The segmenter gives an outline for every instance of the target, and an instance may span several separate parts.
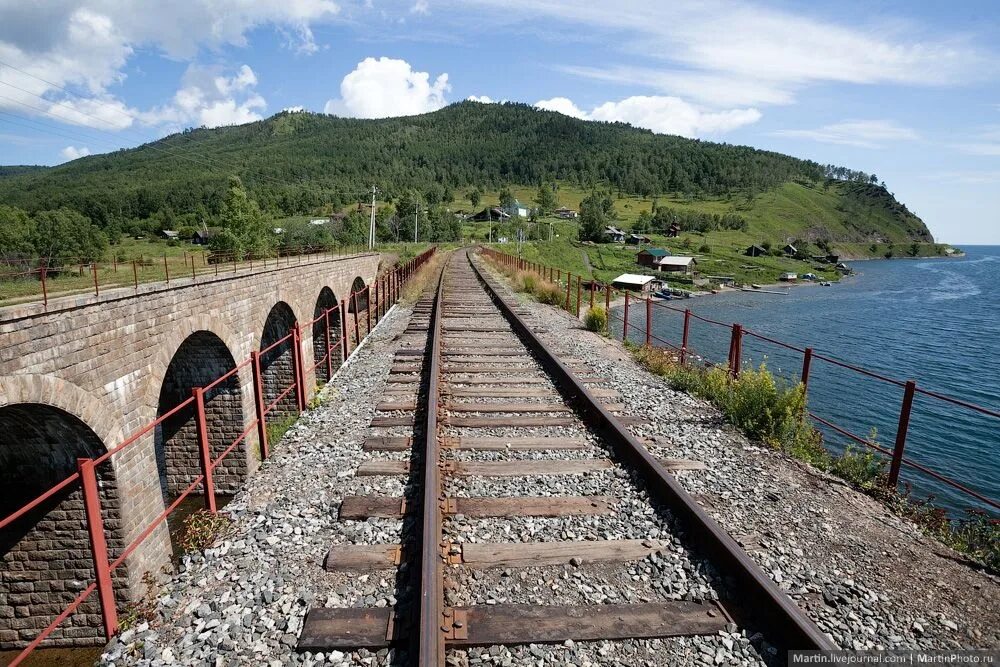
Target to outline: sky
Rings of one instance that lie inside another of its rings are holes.
[[[1000,244],[1000,3],[990,0],[933,1],[735,2],[724,0],[619,0],[609,3],[586,0],[253,0],[187,0],[175,3],[140,3],[121,0],[0,0],[0,164],[55,164],[150,141],[188,127],[229,125],[255,121],[287,109],[369,118],[425,113],[464,99],[523,102],[586,119],[622,121],[657,132],[768,149],[876,174],[902,202],[925,220],[937,240],[958,244]]]

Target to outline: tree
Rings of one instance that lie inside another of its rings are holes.
[[[555,194],[550,186],[546,184],[542,184],[539,188],[535,198],[539,215],[543,216],[551,214],[558,205]]]
[[[579,240],[598,242],[604,240],[604,229],[607,223],[607,217],[601,199],[596,193],[592,193],[581,202],[580,211]]]
[[[107,237],[86,217],[73,209],[61,208],[56,210],[39,212],[33,217],[34,227],[29,238],[35,251],[39,256],[48,260],[48,266],[57,267],[73,262],[95,262],[103,259],[108,247]]]
[[[15,207],[0,205],[0,260],[20,258],[32,256],[34,248],[30,239],[32,226],[28,214],[24,211]]]
[[[472,190],[468,195],[469,202],[474,208],[479,206],[481,199],[481,193],[478,187]]]
[[[501,209],[508,210],[514,206],[515,198],[509,188],[505,186],[499,191],[499,202]]]
[[[220,239],[218,234],[212,240],[211,246],[213,250],[233,251],[244,254],[249,253],[253,256],[262,256],[272,251],[276,243],[275,236],[271,227],[267,222],[257,202],[247,194],[239,177],[233,175],[229,180],[229,186],[221,207],[220,218],[223,228],[229,232],[232,238]]]

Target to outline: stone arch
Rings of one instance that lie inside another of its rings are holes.
[[[319,363],[325,359],[327,352],[327,330],[331,349],[331,357],[330,364],[335,371],[342,364],[341,325],[339,303],[334,293],[330,288],[325,286],[321,290],[316,302],[313,314],[314,323],[312,329],[313,363],[318,365],[315,371],[317,380],[326,382],[330,380],[327,363]],[[326,310],[330,310],[328,318],[324,317]]]
[[[113,446],[124,438],[124,429],[117,411],[110,410],[91,393],[68,381],[49,375],[26,374],[22,375],[0,377],[0,407],[21,403],[41,404],[57,408],[77,418],[89,427],[103,443],[108,443]]]
[[[159,395],[169,366],[179,348],[190,336],[199,331],[211,332],[222,341],[235,359],[242,360],[249,356],[251,335],[241,339],[219,318],[206,315],[198,315],[186,318],[171,325],[158,348],[156,355],[151,364],[149,376],[143,396],[142,406],[149,411],[143,416],[143,423],[152,421],[158,406]]]
[[[278,341],[286,337],[298,321],[294,312],[286,301],[278,301],[269,312],[262,329],[260,347],[261,353],[260,362],[265,406],[271,405],[295,380],[296,375],[294,359],[294,337],[275,345]],[[282,417],[297,413],[297,394],[294,388],[280,399],[272,412],[268,413],[268,418]]]
[[[0,531],[0,609],[10,610],[10,614],[0,614],[0,649],[22,647],[35,638],[94,578],[80,484],[75,482]],[[78,470],[77,458],[96,458],[106,452],[105,441],[77,415],[47,403],[10,401],[7,394],[0,410],[0,489],[0,516],[7,516]],[[91,595],[44,643],[49,646],[105,643],[97,595]],[[117,480],[113,466],[107,461],[97,467],[101,510],[110,557],[114,559],[125,547]],[[121,603],[128,600],[128,570],[124,564],[113,575],[114,592]]]
[[[234,368],[237,362],[223,340],[210,331],[200,330],[188,335],[174,353],[163,376],[157,402],[157,418],[165,415],[192,396],[192,388],[207,387]],[[200,453],[196,407],[192,404],[164,419],[155,430],[154,438],[157,468],[165,501],[175,498],[201,473]],[[217,458],[242,433],[245,422],[242,391],[238,374],[234,374],[204,392],[206,430],[212,458]],[[215,492],[226,494],[235,493],[246,476],[246,457],[232,451],[212,472]],[[199,486],[194,493],[202,493]]]
[[[352,313],[356,312],[359,314],[366,312],[368,300],[368,293],[366,289],[366,284],[364,280],[361,276],[356,276],[352,283],[350,292],[347,296],[348,302],[348,312]],[[356,299],[351,296],[357,294]]]

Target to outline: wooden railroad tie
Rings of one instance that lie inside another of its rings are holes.
[[[446,645],[458,647],[562,642],[566,640],[587,641],[686,636],[713,635],[723,630],[728,621],[723,609],[715,602],[704,603],[670,600],[655,603],[565,606],[547,605],[481,605],[445,608],[441,627],[447,627]],[[297,647],[301,651],[325,651],[334,649],[383,648],[399,643],[414,631],[404,619],[396,617],[395,610],[388,608],[314,608],[307,614]]]
[[[445,514],[459,514],[474,518],[497,518],[519,516],[549,517],[579,515],[600,515],[610,513],[617,499],[606,496],[567,496],[547,497],[522,496],[501,498],[491,497],[447,498]],[[400,518],[406,513],[406,503],[403,497],[369,496],[347,496],[342,501],[339,514],[340,520],[365,520],[372,517],[385,518]]]

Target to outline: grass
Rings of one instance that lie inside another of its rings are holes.
[[[804,385],[786,383],[772,375],[765,365],[740,371],[739,378],[732,378],[727,368],[719,367],[703,369],[681,364],[675,354],[656,348],[630,346],[634,357],[642,366],[665,379],[671,387],[706,399],[718,408],[725,418],[750,437],[844,480],[859,490],[881,501],[894,512],[914,522],[927,534],[962,553],[994,573],[1000,573],[1000,523],[981,511],[971,510],[962,518],[950,519],[944,510],[933,505],[932,499],[914,499],[908,485],[899,490],[888,487],[886,481],[887,460],[873,451],[849,447],[841,454],[832,453],[824,447],[822,435],[808,420]],[[868,438],[877,444],[877,433],[873,430]]]
[[[218,539],[230,533],[232,529],[232,520],[224,514],[214,514],[204,509],[192,513],[184,519],[183,528],[179,541],[179,545],[185,554],[204,550],[209,547]]]
[[[717,198],[668,194],[657,197],[657,203],[691,211],[720,214],[734,211],[748,220],[748,231],[682,232],[677,239],[649,233],[654,246],[667,248],[675,254],[696,256],[699,273],[706,276],[732,276],[740,283],[774,283],[782,272],[815,273],[823,280],[837,280],[839,276],[830,265],[779,257],[746,257],[741,254],[749,245],[769,241],[776,248],[795,238],[806,237],[822,228],[829,238],[853,238],[860,233],[852,225],[869,225],[885,231],[893,243],[831,242],[831,251],[846,258],[882,257],[891,250],[895,257],[910,256],[910,243],[878,208],[860,209],[844,197],[844,184],[798,183],[790,182],[748,199],[745,195]],[[638,247],[613,244],[586,245],[577,242],[577,222],[544,217],[531,235],[546,238],[522,244],[522,257],[605,282],[624,272],[643,272],[634,260]],[[653,199],[634,196],[614,197],[616,225],[628,231],[642,212],[651,210]],[[576,209],[589,191],[563,183],[557,194],[560,204]],[[464,231],[468,238],[484,241],[488,238],[488,223],[466,223]],[[942,256],[947,245],[923,243],[917,245],[917,256]],[[512,193],[523,203],[532,204],[536,188],[512,187]],[[480,207],[497,201],[498,193],[490,191],[484,193]],[[467,200],[452,201],[453,210],[472,210]],[[677,287],[690,287],[690,282],[671,278],[670,282]],[[508,242],[501,249],[516,254],[515,245]],[[552,239],[547,240],[550,223]]]
[[[439,275],[445,263],[450,256],[451,251],[443,250],[438,250],[414,273],[403,287],[401,292],[399,302],[411,304],[416,302],[426,289],[430,288]]]
[[[267,439],[270,449],[279,443],[284,434],[297,422],[299,415],[292,414],[280,419],[267,423]]]
[[[189,281],[193,275],[206,276],[222,275],[235,269],[244,270],[265,265],[292,263],[299,261],[296,257],[288,257],[239,262],[235,265],[231,264],[207,264],[207,249],[184,241],[165,241],[127,238],[110,248],[106,260],[97,264],[97,280],[101,291],[121,287],[130,287],[137,283],[157,282],[176,279]],[[89,265],[82,268],[78,265],[47,276],[46,288],[49,298],[68,294],[94,292],[94,273]],[[42,299],[42,285],[37,276],[29,279],[0,279],[0,301],[4,305]],[[413,244],[394,244],[391,250],[400,252],[417,251]]]

